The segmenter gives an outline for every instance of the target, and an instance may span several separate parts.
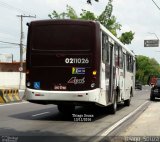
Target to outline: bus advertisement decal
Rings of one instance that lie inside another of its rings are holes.
[[[85,68],[80,68],[72,67],[72,74],[85,74]]]
[[[74,85],[80,84],[84,84],[85,82],[85,77],[81,78],[83,79],[79,79],[76,77],[71,77],[73,78],[69,79],[68,83],[71,84],[76,84]]]

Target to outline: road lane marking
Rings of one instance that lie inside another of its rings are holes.
[[[42,112],[44,113],[41,113],[37,114],[31,116],[34,117],[46,114],[51,113],[49,112]]]
[[[9,106],[14,105],[23,104],[30,103],[28,102],[19,102],[21,103],[16,103],[4,104],[0,104],[0,107]]]
[[[135,110],[123,118],[113,125],[100,135],[100,136],[104,136],[102,137],[106,136],[111,132],[117,127],[119,126],[129,118],[132,116],[145,105],[150,101],[147,101],[145,102]]]

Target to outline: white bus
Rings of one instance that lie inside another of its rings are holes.
[[[127,48],[103,26],[98,21],[72,20],[41,20],[39,21],[34,21],[29,24],[27,45],[26,68],[26,97],[29,102],[41,104],[56,104],[60,112],[72,112],[75,108],[75,106],[92,105],[97,105],[103,107],[109,106],[108,109],[114,114],[117,108],[117,103],[124,101],[124,105],[130,106],[130,101],[134,91],[135,69],[135,55]]]

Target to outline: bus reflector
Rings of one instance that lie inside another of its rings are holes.
[[[29,74],[29,70],[28,71],[27,69],[26,74]]]
[[[91,88],[93,88],[97,85],[94,83],[93,83],[91,84]]]
[[[97,73],[97,71],[93,71],[92,74],[95,76]]]
[[[44,96],[44,94],[35,94],[35,96]]]
[[[83,95],[79,94],[78,97],[83,97]]]
[[[35,94],[35,96],[42,96],[39,94]]]
[[[27,86],[30,87],[31,85],[31,83],[29,82],[27,82]]]

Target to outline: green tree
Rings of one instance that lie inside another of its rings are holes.
[[[140,55],[136,56],[136,80],[140,80],[140,81],[144,83],[142,84],[147,84],[148,79],[150,75],[158,75],[156,76],[160,75],[160,66],[158,62],[153,58],[146,57],[146,56],[145,56]]]
[[[67,5],[67,11],[66,16],[71,19],[78,19],[78,17],[75,10],[71,7],[72,6]]]
[[[112,16],[113,8],[112,1],[114,0],[109,0],[107,6],[106,5],[105,10],[99,15],[97,20],[110,31],[113,35],[117,36],[117,30],[121,30],[121,24],[118,23],[115,16],[113,14]]]
[[[66,12],[59,13],[54,10],[53,11],[52,13],[48,15],[51,19],[78,19],[78,17],[75,10],[70,6],[68,4],[66,7]]]
[[[116,16],[112,15],[113,8],[112,1],[114,0],[109,0],[107,5],[106,6],[104,11],[98,16],[96,16],[93,12],[82,9],[82,13],[80,13],[80,16],[77,15],[75,10],[70,6],[67,5],[67,7],[66,12],[58,13],[54,10],[51,14],[47,15],[52,19],[79,19],[90,20],[94,20],[98,21],[110,31],[113,35],[117,36],[117,31],[120,30],[121,30],[121,24],[117,22]],[[130,44],[134,37],[134,33],[131,31],[129,32],[124,33],[118,38],[125,44]]]
[[[131,40],[132,41],[134,37],[134,33],[131,31],[123,33],[122,34],[120,38],[119,36],[120,41],[125,44],[131,44]]]
[[[98,18],[98,21],[100,21],[100,23],[106,27],[111,33],[117,37],[117,30],[121,30],[122,25],[116,21],[118,20],[116,18],[113,14],[112,16],[113,8],[112,1],[114,0],[109,0],[107,6],[106,6],[104,11],[102,13]],[[122,35],[118,38],[120,39],[122,43],[127,44],[131,44],[131,42],[134,38],[134,33],[131,31],[129,32],[122,33]]]
[[[92,20],[97,20],[97,18],[94,14],[94,13],[91,12],[86,10],[82,9],[82,14],[81,12],[79,17],[78,17],[76,12],[71,6],[67,5],[66,8],[66,12],[58,13],[54,10],[51,14],[47,15],[52,19],[77,19]]]
[[[97,20],[97,18],[94,14],[94,13],[91,12],[86,10],[82,9],[82,13],[80,15],[80,19],[91,20]]]
[[[57,13],[54,9],[52,13],[48,15],[51,19],[65,19],[66,13],[63,13],[65,12],[58,14],[60,13]]]
[[[113,0],[109,0],[107,6],[106,6],[104,11],[99,15],[101,16],[98,16],[98,19],[100,23],[106,27],[107,27],[107,24],[112,15],[113,8],[112,1]]]

